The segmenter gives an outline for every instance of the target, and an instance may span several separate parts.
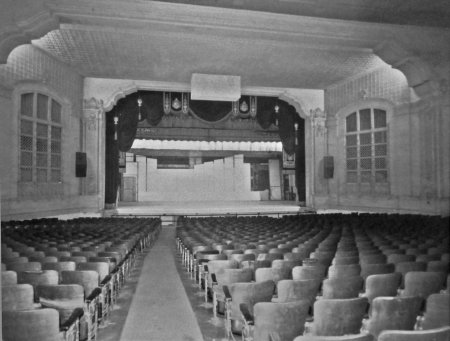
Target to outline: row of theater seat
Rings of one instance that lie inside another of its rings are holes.
[[[138,252],[152,246],[160,231],[161,224],[159,219],[103,218],[82,218],[66,221],[51,219],[2,223],[2,299],[3,341],[40,340],[64,340],[69,341],[96,340],[99,325],[106,322],[131,269]]]
[[[299,340],[335,338],[339,339],[383,340],[390,330],[428,329],[428,335],[440,328],[445,328],[436,332],[446,339],[450,336],[449,297],[449,248],[448,221],[439,217],[388,215],[307,215],[277,219],[265,217],[183,219],[177,229],[177,245],[183,264],[204,291],[205,300],[213,299],[213,314],[222,313],[227,317],[227,333],[243,334],[245,340],[250,340],[249,334],[259,341],[272,340],[291,341],[300,334]],[[414,330],[411,337],[425,340],[427,333]]]

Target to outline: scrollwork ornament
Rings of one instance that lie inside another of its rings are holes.
[[[322,110],[320,108],[316,108],[316,109],[310,111],[312,124],[316,135],[318,136],[322,136],[327,133],[326,122],[326,113]]]

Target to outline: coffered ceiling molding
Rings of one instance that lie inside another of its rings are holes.
[[[239,100],[241,96],[241,80],[240,76],[226,75],[217,75],[193,73],[191,79],[191,99],[194,100],[219,101],[228,101],[233,102]]]

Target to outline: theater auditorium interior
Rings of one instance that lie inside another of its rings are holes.
[[[450,341],[450,257],[449,226],[450,204],[450,5],[448,0],[402,0],[380,1],[356,0],[0,0],[0,159],[2,307],[0,340],[7,341],[349,341]]]

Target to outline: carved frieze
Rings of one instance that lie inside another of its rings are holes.
[[[95,130],[97,127],[97,121],[102,120],[105,110],[104,111],[103,101],[92,97],[92,98],[88,99],[84,99],[83,104],[83,119],[86,124],[88,130]]]
[[[322,136],[326,135],[327,131],[326,124],[327,117],[325,112],[319,108],[310,111],[310,114],[311,120],[316,136]]]

